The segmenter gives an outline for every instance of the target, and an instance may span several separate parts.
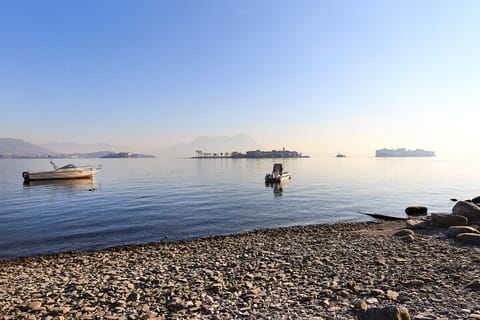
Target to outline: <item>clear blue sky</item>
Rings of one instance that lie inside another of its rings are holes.
[[[278,147],[278,143],[303,152],[343,152],[351,154],[372,154],[373,150],[382,147],[424,147],[448,154],[469,148],[475,149],[480,112],[480,1],[227,1],[170,0],[128,1],[50,1],[2,0],[0,6],[0,137],[21,138],[34,143],[74,141],[81,143],[104,142],[145,150],[158,149],[176,143],[192,140],[199,135],[231,135],[245,132],[267,148]]]

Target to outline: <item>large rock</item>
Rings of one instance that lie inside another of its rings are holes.
[[[401,306],[392,305],[387,307],[381,308],[372,308],[365,310],[359,311],[357,315],[357,319],[362,320],[411,320],[409,312],[405,307]]]
[[[474,204],[478,204],[476,205],[480,204],[480,196],[478,196],[474,198],[470,201],[473,202]]]
[[[480,234],[478,233],[461,233],[456,236],[455,241],[463,244],[476,245],[480,245]]]
[[[429,228],[430,226],[430,222],[422,220],[411,219],[407,219],[409,220],[406,220],[406,228],[409,229],[415,230]]]
[[[480,222],[480,207],[476,205],[473,203],[465,201],[458,201],[454,206],[452,209],[453,214],[456,215],[464,216],[464,217],[468,218],[469,222],[472,223],[476,223]]]
[[[478,230],[472,227],[468,226],[452,226],[446,231],[446,235],[451,238],[455,238],[458,235],[462,233],[480,233]]]
[[[405,209],[405,213],[410,216],[418,216],[427,215],[427,207],[421,206],[410,206]]]
[[[432,213],[431,216],[431,222],[433,226],[438,227],[442,227],[446,228],[454,226],[467,226],[468,224],[468,220],[465,216],[459,215],[448,214],[440,213]]]

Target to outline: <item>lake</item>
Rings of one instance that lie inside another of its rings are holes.
[[[403,217],[405,206],[422,205],[429,207],[429,212],[450,212],[453,205],[449,198],[467,199],[480,195],[480,182],[475,177],[475,162],[433,158],[330,158],[284,159],[283,165],[292,175],[292,180],[280,189],[265,186],[263,178],[277,160],[263,159],[57,159],[58,166],[73,163],[77,165],[102,164],[104,168],[97,173],[95,180],[33,183],[23,186],[22,171],[50,170],[50,163],[44,159],[0,159],[0,259],[59,252],[97,249],[122,245],[186,239],[236,233],[266,228],[325,223],[364,221],[372,219],[358,212],[372,212]]]

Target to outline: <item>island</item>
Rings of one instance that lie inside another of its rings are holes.
[[[130,152],[122,152],[102,151],[97,152],[87,153],[69,153],[71,154],[63,153],[53,153],[31,154],[21,155],[7,153],[3,154],[0,154],[0,159],[69,159],[77,159],[84,158],[82,159],[97,158],[155,158],[154,155],[143,154]]]
[[[152,158],[156,157],[152,155],[141,154],[129,152],[117,152],[113,153],[110,153],[106,155],[99,157],[102,158]]]
[[[230,153],[227,152],[223,153],[207,153],[200,150],[196,150],[197,156],[191,158],[193,159],[200,159],[223,158],[229,158],[238,159],[245,158],[249,159],[253,158],[257,159],[262,158],[310,158],[310,156],[294,151],[285,150],[285,147],[281,150],[277,150],[265,151],[260,150],[248,151],[244,153],[234,151]]]
[[[435,157],[435,152],[421,149],[410,150],[405,148],[392,149],[388,149],[384,148],[385,149],[380,149],[375,151],[375,157]]]

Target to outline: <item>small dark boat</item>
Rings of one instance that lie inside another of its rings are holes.
[[[287,172],[283,172],[283,167],[281,163],[275,163],[271,174],[267,173],[265,176],[265,183],[281,183],[279,182],[290,180],[291,178],[290,174]]]
[[[377,219],[394,221],[398,220],[402,220],[403,221],[408,220],[408,218],[391,216],[381,214],[365,212],[359,212],[359,213],[370,216],[371,217]]]

